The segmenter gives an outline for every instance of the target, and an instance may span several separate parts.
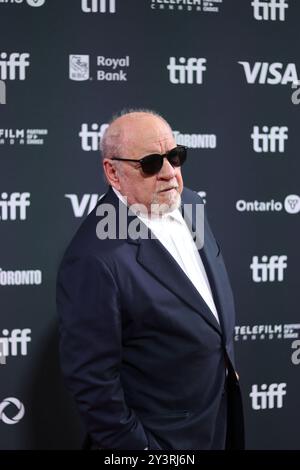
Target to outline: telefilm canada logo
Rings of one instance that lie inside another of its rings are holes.
[[[238,342],[239,341],[254,341],[277,340],[294,340],[300,338],[300,323],[283,324],[279,323],[280,324],[263,324],[245,325],[241,325],[235,326],[234,340]]]
[[[96,81],[121,82],[128,81],[128,72],[131,64],[129,55],[117,58],[102,56],[96,56],[95,60],[91,59],[90,55],[74,54],[69,54],[69,79],[75,81],[98,80]],[[92,66],[94,70],[91,70]]]
[[[171,12],[175,11],[182,12],[194,12],[215,13],[219,13],[220,9],[220,5],[223,5],[223,0],[169,0],[150,0],[150,6],[152,10],[159,11],[167,11]]]
[[[26,145],[41,146],[45,144],[45,140],[48,135],[48,129],[33,129],[19,128],[21,129],[15,128],[0,128],[0,145]]]

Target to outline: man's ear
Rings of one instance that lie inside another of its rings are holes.
[[[115,163],[109,159],[104,159],[103,162],[103,169],[107,179],[110,185],[114,187],[115,189],[120,190],[120,185],[119,176]]]

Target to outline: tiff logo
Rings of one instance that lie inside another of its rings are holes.
[[[253,12],[255,20],[269,20],[274,21],[278,19],[281,21],[285,21],[285,11],[288,7],[288,4],[286,0],[271,0],[267,1],[257,0],[253,0],[251,4],[253,7]],[[278,17],[277,15],[278,12]]]
[[[100,127],[97,123],[93,123],[90,130],[87,123],[83,123],[81,127],[81,131],[79,132],[79,136],[81,140],[81,146],[82,150],[87,151],[98,151],[100,148],[100,140],[103,136],[104,132],[108,126],[108,124],[102,124]]]
[[[29,60],[30,54],[28,53],[12,53],[9,55],[5,52],[0,53],[0,80],[15,80],[17,79],[22,80],[26,80],[26,69],[30,64]]]
[[[273,126],[269,128],[268,126],[263,126],[261,132],[259,126],[253,126],[253,133],[251,134],[251,138],[253,142],[253,150],[258,153],[265,153],[269,152],[273,153],[277,152],[282,153],[285,151],[285,142],[288,138],[288,126]]]
[[[0,80],[0,104],[6,104],[6,83],[4,81]]]
[[[279,256],[275,255],[268,257],[264,255],[261,258],[261,263],[258,256],[253,256],[252,263],[250,267],[252,271],[252,278],[254,282],[272,282],[277,281],[282,282],[284,277],[284,271],[287,267],[287,256],[283,255]]]
[[[17,219],[18,216],[20,220],[25,220],[27,213],[27,209],[30,205],[30,193],[27,192],[23,193],[15,192],[11,193],[9,198],[8,193],[4,192],[1,194],[0,205],[0,220],[5,221],[9,220],[13,221]]]
[[[115,13],[116,11],[116,0],[82,0],[81,3],[81,7],[83,12],[88,13]]]
[[[202,84],[203,82],[203,73],[206,69],[205,62],[206,64],[206,58],[196,58],[192,57],[190,58],[180,57],[178,61],[180,64],[176,63],[176,57],[170,57],[169,65],[166,66],[169,71],[169,79],[172,84],[195,84],[193,83]]]
[[[286,389],[287,384],[285,383],[275,384],[277,383],[273,383],[268,386],[266,384],[262,384],[259,392],[257,384],[252,385],[252,390],[249,395],[252,401],[252,409],[257,410],[265,409],[282,408],[283,406],[283,396],[287,394]]]
[[[27,347],[27,343],[31,342],[30,333],[31,335],[31,329],[26,328],[24,329],[14,329],[9,332],[9,330],[5,329],[2,330],[2,337],[0,337],[0,358],[2,364],[6,362],[6,358],[9,356],[16,356],[19,354],[23,356],[27,355],[28,348]]]

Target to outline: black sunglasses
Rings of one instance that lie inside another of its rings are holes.
[[[187,147],[179,145],[169,151],[165,154],[154,154],[148,155],[140,159],[131,159],[115,157],[112,157],[111,160],[125,161],[139,163],[144,174],[147,175],[154,175],[158,173],[161,169],[163,165],[163,159],[167,158],[170,164],[174,167],[178,167],[182,166],[186,159],[187,155]]]

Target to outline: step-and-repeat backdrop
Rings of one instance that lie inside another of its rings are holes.
[[[299,260],[300,163],[299,158],[300,80],[299,39],[300,2],[293,0],[0,0],[0,353],[0,449],[68,449],[80,447],[83,431],[71,398],[65,390],[59,367],[55,284],[57,268],[65,247],[77,228],[106,189],[100,164],[99,141],[112,114],[124,108],[149,108],[158,111],[170,122],[178,143],[190,147],[188,161],[183,170],[185,184],[203,196],[212,226],[223,250],[234,289],[237,311],[235,335],[236,352],[245,404],[248,449],[300,449],[298,425],[300,419],[299,376],[300,369]]]

